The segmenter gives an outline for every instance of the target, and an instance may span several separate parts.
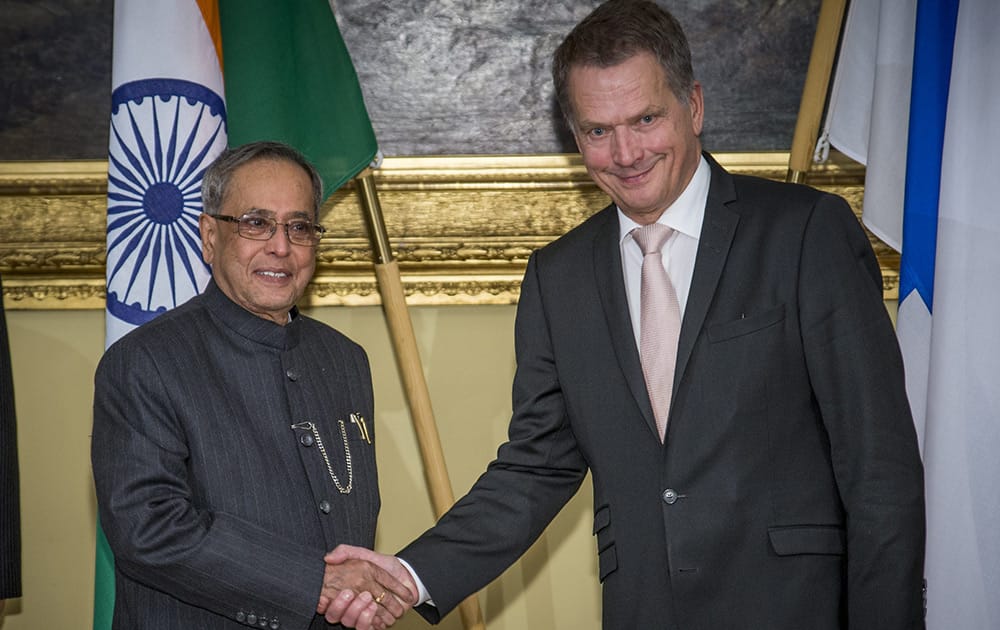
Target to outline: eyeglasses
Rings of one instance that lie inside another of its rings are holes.
[[[249,214],[245,214],[239,217],[217,214],[207,214],[212,218],[237,224],[237,232],[239,236],[252,240],[267,241],[276,233],[278,224],[283,226],[288,240],[294,244],[313,247],[318,244],[326,230],[322,225],[303,219],[297,219],[282,223],[271,217]]]

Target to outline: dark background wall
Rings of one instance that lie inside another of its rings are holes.
[[[339,24],[355,63],[380,145],[385,155],[498,154],[569,152],[576,150],[562,125],[552,94],[549,64],[551,53],[564,35],[599,2],[560,0],[336,0]],[[0,160],[102,159],[106,157],[110,99],[112,0],[0,0]],[[695,73],[704,86],[706,109],[705,147],[714,151],[787,150],[790,146],[820,0],[690,0],[660,2],[674,13],[685,28],[693,49]]]

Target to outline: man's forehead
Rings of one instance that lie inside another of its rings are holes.
[[[577,62],[570,65],[567,74],[567,83],[571,88],[574,77],[578,77],[581,73],[588,74],[613,74],[620,70],[627,65],[635,66],[639,65],[646,66],[652,70],[657,70],[654,74],[656,78],[669,83],[668,71],[659,61],[655,55],[648,51],[642,50],[620,58],[610,63],[601,63],[586,61]]]
[[[312,184],[309,174],[302,166],[290,160],[265,156],[254,159],[242,164],[233,171],[225,190],[221,205],[231,214],[241,215],[250,213],[277,218],[301,216],[314,221],[318,213],[310,208],[314,202]],[[276,210],[274,204],[292,206],[287,210]]]
[[[264,181],[274,181],[287,184],[289,182],[300,178],[307,182],[311,179],[308,171],[299,164],[291,160],[279,157],[265,155],[255,157],[241,164],[234,169],[230,177],[230,182],[237,181],[247,183],[243,180],[259,182]]]

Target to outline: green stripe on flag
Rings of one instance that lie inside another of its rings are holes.
[[[112,625],[115,595],[115,581],[114,558],[98,519],[97,528],[95,567],[95,587],[93,630],[110,630]]]
[[[278,2],[271,0],[220,0],[224,71],[230,147],[257,140],[278,140],[294,146],[316,165],[324,180],[326,197],[371,163],[377,151],[377,145],[354,68],[327,0],[298,0]]]

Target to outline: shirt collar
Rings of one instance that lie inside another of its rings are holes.
[[[217,286],[213,279],[208,284],[202,294],[202,298],[212,314],[227,328],[252,341],[281,350],[291,349],[298,345],[300,337],[301,320],[297,307],[293,307],[290,313],[290,320],[286,325],[282,326],[252,313],[234,302]]]
[[[691,180],[676,201],[662,213],[657,222],[672,228],[676,231],[698,240],[701,232],[711,175],[711,169],[706,159],[702,155],[697,169]],[[631,238],[630,234],[633,229],[641,226],[623,213],[618,207],[620,234],[620,243]]]

